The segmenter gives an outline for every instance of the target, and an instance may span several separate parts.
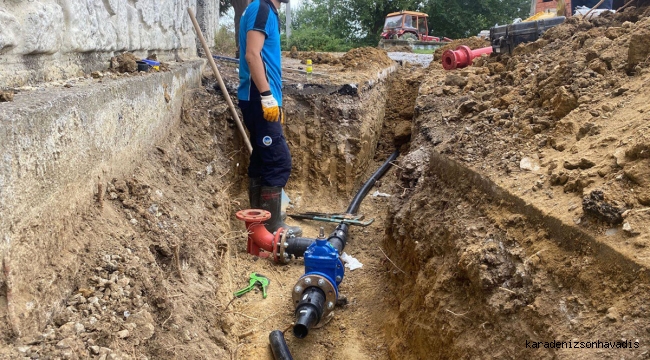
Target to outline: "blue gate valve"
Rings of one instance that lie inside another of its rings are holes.
[[[321,226],[319,237],[307,249],[304,255],[305,273],[298,281],[294,287],[292,296],[295,307],[296,323],[293,330],[295,337],[304,338],[311,327],[321,325],[323,321],[333,310],[338,299],[338,285],[342,282],[344,275],[344,267],[339,257],[338,251],[324,236],[324,231]]]

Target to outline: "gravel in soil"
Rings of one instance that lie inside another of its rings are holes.
[[[588,20],[573,18],[546,32],[541,40],[519,46],[514,54],[479,58],[473,67],[445,72],[437,61],[424,70],[415,108],[409,152],[401,159],[391,202],[384,245],[388,255],[403,272],[394,273],[389,282],[393,294],[392,303],[398,316],[388,321],[389,356],[402,359],[441,358],[593,358],[646,357],[650,314],[643,301],[648,291],[649,232],[647,162],[648,138],[647,51],[640,48],[649,26],[646,7]],[[588,349],[526,350],[525,341],[592,340],[631,341],[633,349]],[[571,226],[595,239],[596,243],[569,237]],[[619,255],[606,257],[604,246]],[[513,198],[524,200],[528,213]],[[542,221],[548,215],[556,221]]]
[[[364,268],[348,272],[340,288],[348,301],[322,329],[314,329],[304,341],[288,338],[296,357],[310,353],[314,359],[524,358],[620,358],[621,349],[562,350],[525,350],[525,340],[638,341],[640,346],[623,354],[640,358],[648,355],[648,275],[643,269],[631,271],[620,261],[605,262],[598,251],[586,243],[568,245],[543,224],[516,211],[515,206],[477,188],[465,171],[443,176],[435,167],[459,163],[562,221],[570,223],[622,253],[630,263],[645,264],[648,260],[650,165],[648,130],[647,49],[642,41],[650,27],[644,9],[629,8],[621,13],[588,21],[574,18],[547,32],[541,40],[519,47],[514,55],[480,59],[474,67],[446,73],[437,62],[427,68],[406,65],[389,81],[390,96],[375,166],[397,145],[405,153],[395,168],[376,186],[390,198],[368,195],[360,211],[377,219],[369,228],[353,228],[346,252],[360,260]],[[226,106],[208,85],[187,95],[181,124],[144,159],[141,167],[129,177],[106,181],[96,206],[66,225],[81,255],[78,270],[75,285],[38,338],[13,342],[8,314],[4,314],[2,356],[10,358],[128,359],[269,358],[268,332],[288,327],[293,318],[288,289],[304,270],[300,261],[281,267],[246,254],[243,226],[232,215],[246,206],[245,160]],[[272,280],[267,300],[255,291],[229,303],[252,271],[264,273]],[[348,200],[317,190],[308,195],[328,205],[302,202],[295,211],[342,211]],[[368,69],[388,65],[375,50],[359,50],[345,58],[352,69],[369,62],[364,56],[381,58]],[[315,237],[321,224],[302,222],[306,237]],[[224,72],[229,89],[236,84],[235,72]]]

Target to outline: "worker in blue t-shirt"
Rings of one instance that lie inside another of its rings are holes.
[[[281,202],[282,190],[288,180],[291,170],[291,157],[287,143],[283,134],[284,112],[282,108],[282,82],[280,36],[280,23],[278,12],[281,3],[288,3],[288,0],[253,0],[241,16],[239,38],[240,49],[239,70],[240,84],[238,90],[239,106],[243,115],[244,122],[250,134],[253,149],[248,170],[249,182],[249,198],[251,208],[263,209],[271,212],[271,219],[265,224],[268,231],[273,232],[282,227],[299,237],[303,231],[298,227],[289,226],[284,223],[281,214]]]

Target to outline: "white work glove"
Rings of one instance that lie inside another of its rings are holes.
[[[263,115],[264,119],[271,122],[275,122],[280,120],[280,109],[277,100],[272,95],[261,96],[261,102],[263,111]]]

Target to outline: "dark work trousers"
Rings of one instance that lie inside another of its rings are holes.
[[[248,176],[252,178],[262,177],[262,186],[284,187],[286,184],[290,175],[292,163],[290,152],[285,138],[283,134],[282,125],[279,121],[273,122],[266,121],[263,117],[262,105],[260,101],[249,101],[239,100],[239,106],[242,112],[245,125],[250,134],[250,138],[253,151],[250,157],[250,162],[248,170]]]

